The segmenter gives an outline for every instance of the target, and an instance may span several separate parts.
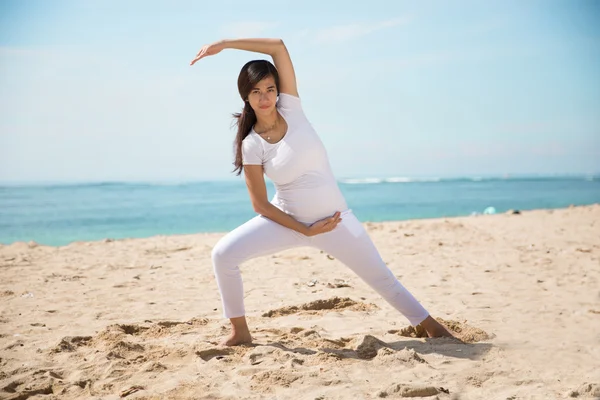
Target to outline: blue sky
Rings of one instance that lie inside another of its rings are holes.
[[[231,114],[243,107],[235,86],[239,70],[246,61],[267,56],[229,49],[189,67],[189,62],[202,45],[223,38],[250,37],[283,37],[291,54],[305,111],[326,145],[335,174],[340,178],[363,177],[534,174],[585,174],[600,171],[600,1],[475,1],[439,2],[371,1],[210,1],[6,1],[0,1],[0,182],[161,181],[181,181],[231,178],[233,133]]]

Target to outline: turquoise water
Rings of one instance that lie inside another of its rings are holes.
[[[58,246],[75,241],[100,240],[104,238],[127,238],[160,235],[229,231],[254,216],[244,182],[240,179],[232,181],[171,184],[125,183],[99,183],[64,185],[0,186],[0,243],[9,244],[18,241],[34,241],[42,244]],[[500,213],[513,209],[523,210],[557,208],[600,203],[600,176],[579,176],[572,177],[468,178],[446,179],[412,179],[399,178],[377,179],[346,179],[339,182],[348,203],[361,221],[373,221],[400,220],[469,215],[475,212],[481,213],[487,207],[492,206]],[[273,186],[268,184],[269,196],[274,194]]]

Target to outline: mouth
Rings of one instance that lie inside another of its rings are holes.
[[[260,109],[267,109],[271,106],[259,106]]]

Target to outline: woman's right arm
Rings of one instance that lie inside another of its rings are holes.
[[[273,205],[268,201],[266,185],[263,175],[263,165],[245,165],[244,170],[246,182],[254,211],[279,224],[307,236],[313,236],[333,230],[341,220],[339,211],[331,217],[326,218],[315,223],[308,227],[303,224]]]
[[[217,54],[225,49],[235,49],[261,53],[271,55],[279,76],[279,88],[280,92],[289,94],[298,97],[296,78],[294,68],[288,51],[282,39],[266,38],[244,38],[242,39],[227,39],[218,41],[208,45],[203,46],[196,56],[189,64],[192,65],[202,58]]]

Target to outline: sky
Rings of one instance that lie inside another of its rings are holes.
[[[234,126],[231,115],[244,105],[237,91],[237,76],[243,64],[252,59],[271,59],[268,55],[228,49],[189,67],[189,62],[202,46],[224,38],[271,37],[283,39],[293,60],[304,111],[326,146],[336,177],[426,177],[536,174],[596,174],[600,172],[600,2],[591,0],[497,1],[271,1],[145,1],[84,0],[70,1],[0,0],[0,183],[135,181],[163,182],[232,179]]]

